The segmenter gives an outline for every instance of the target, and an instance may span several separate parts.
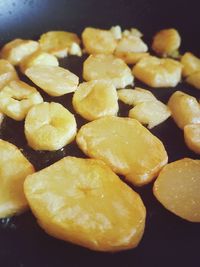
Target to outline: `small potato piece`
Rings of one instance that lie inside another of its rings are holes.
[[[159,55],[164,57],[173,55],[173,53],[179,49],[181,42],[181,38],[177,30],[172,28],[170,29],[165,29],[160,31],[154,36],[152,45],[152,49]]]
[[[116,90],[114,86],[110,82],[102,80],[97,80],[99,81],[93,81],[81,83],[78,88],[75,92],[73,98],[73,106],[77,113],[81,115],[83,117],[88,120],[94,120],[103,116],[112,115],[116,115],[118,111],[119,108],[118,103],[118,98]]]
[[[30,206],[40,225],[47,233],[57,238],[83,246],[93,250],[104,251],[116,251],[128,249],[136,247],[141,239],[144,231],[146,211],[143,203],[139,195],[128,186],[120,180],[118,176],[113,173],[112,170],[101,161],[93,159],[84,159],[72,157],[66,157],[33,175],[28,176],[24,185],[24,190]]]
[[[129,117],[137,120],[141,123],[147,125],[148,128],[151,129],[156,126],[168,119],[170,117],[171,113],[168,107],[160,101],[156,100],[153,101],[149,101],[137,104],[136,106],[129,111]]]
[[[112,116],[108,116],[88,123],[81,127],[77,135],[76,140],[78,145],[83,152],[90,157],[103,160],[107,164],[117,173],[125,176],[127,180],[137,186],[141,186],[150,182],[156,177],[162,167],[167,163],[168,158],[164,147],[161,141],[151,133],[136,120],[129,118],[121,118]]]
[[[87,27],[89,28],[85,28],[82,34],[82,39],[84,47],[88,54],[111,54],[113,53],[115,49],[117,44],[116,40],[111,32],[108,30],[94,29],[96,28]]]
[[[186,80],[187,82],[188,83],[198,89],[200,89],[200,71],[196,71],[198,72],[193,73],[189,76],[188,76]]]
[[[29,146],[36,150],[45,150],[52,151],[60,149],[71,142],[74,138],[76,134],[76,122],[73,114],[69,112],[66,108],[64,108],[61,104],[52,102],[50,103],[44,102],[31,108],[26,117],[25,122],[25,135]]]
[[[122,31],[120,26],[118,25],[111,27],[110,31],[113,35],[116,40],[120,40],[122,37]]]
[[[43,102],[43,99],[39,92],[33,87],[21,81],[12,81],[4,87],[0,92],[0,109],[4,114],[13,119],[19,121],[23,120],[31,107],[35,105]]]
[[[174,87],[179,83],[181,79],[182,65],[177,61],[170,59],[161,59],[156,57],[150,56],[142,58],[133,68],[133,73],[137,79],[152,87],[158,88],[161,87]]]
[[[190,149],[195,152],[195,153],[200,154],[200,124],[189,124],[184,127],[184,136],[185,142],[189,149]]]
[[[168,104],[169,107],[172,113],[172,116],[178,127],[182,129],[188,124],[195,124],[200,123],[200,105],[197,101],[196,98],[180,91],[176,91],[170,98]]]
[[[68,70],[60,67],[54,66],[53,66],[36,65],[29,68],[25,71],[26,76],[38,86],[43,89],[46,93],[52,96],[60,96],[69,93],[74,92],[77,88],[79,81],[79,77],[74,74]]]
[[[195,72],[200,71],[200,59],[191,53],[190,52],[186,52],[181,58],[181,62],[183,66],[183,70],[182,73],[184,77],[188,76],[194,73]]]
[[[68,52],[70,53],[70,51],[74,45],[75,44],[79,47],[79,51],[76,55],[81,56],[81,51],[79,46],[80,42],[80,40],[78,36],[74,33],[62,31],[50,31],[41,35],[39,41],[41,49],[44,51],[54,55],[59,58],[62,58],[67,56]]]
[[[128,105],[134,105],[134,106],[141,103],[152,101],[157,101],[156,97],[149,91],[138,87],[134,88],[136,89],[124,89],[118,90],[118,96],[121,101]]]
[[[34,168],[31,163],[27,160],[18,148],[12,144],[1,139],[0,140],[0,173],[1,171],[0,180],[0,218],[8,217],[17,214],[24,212],[28,208],[28,204],[23,191],[23,184],[25,179],[27,175],[34,173]]]
[[[58,60],[54,55],[41,51],[36,51],[36,52],[27,57],[27,58],[20,63],[20,69],[22,73],[25,73],[26,69],[30,68],[30,67],[38,65],[53,66],[58,66],[59,64]]]
[[[19,79],[16,71],[12,64],[10,64],[10,62],[6,60],[2,59],[0,59],[0,90],[8,83],[13,80],[17,80]]]
[[[122,36],[124,37],[128,37],[133,36],[141,38],[143,35],[137,28],[130,28],[132,29],[128,30],[127,29],[122,32]]]
[[[25,58],[33,53],[37,50],[39,49],[39,43],[35,41],[30,40],[16,39],[6,44],[2,49],[0,55],[2,58],[8,60],[11,64],[16,65],[21,64],[19,63],[25,59]]]
[[[129,68],[121,59],[117,58],[112,55],[105,55],[101,54],[103,55],[90,55],[85,61],[83,67],[83,77],[86,81],[95,80],[103,80],[112,82],[113,85],[117,88],[123,88],[133,83],[133,79],[134,79],[130,69]]]
[[[162,205],[167,209],[178,216],[186,220],[193,222],[200,222],[200,196],[199,192],[200,188],[200,160],[196,160],[185,158],[180,160],[170,163],[163,168],[154,184],[153,190],[155,196]]]

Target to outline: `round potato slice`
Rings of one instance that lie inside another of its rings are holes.
[[[194,222],[200,222],[200,193],[199,195],[200,188],[200,160],[196,160],[185,158],[180,160],[173,162],[167,165],[163,168],[154,184],[153,192],[155,196],[162,205],[167,209],[177,215],[189,221]]]
[[[108,115],[116,115],[118,111],[119,108],[118,103],[118,98],[116,90],[112,83],[102,80],[103,81],[99,80],[97,81],[93,81],[87,82],[80,84],[78,88],[75,92],[73,98],[73,105],[76,112],[86,119],[89,120],[94,120],[101,117]]]
[[[31,108],[26,117],[25,122],[25,135],[28,142],[29,146],[36,150],[47,150],[51,151],[60,149],[69,143],[73,140],[76,134],[76,122],[73,114],[69,112],[66,108],[64,108],[61,104],[52,102],[50,103],[45,102]]]
[[[24,186],[25,194],[32,210],[37,219],[40,226],[49,234],[57,238],[77,244],[94,250],[105,251],[117,251],[136,247],[141,239],[144,231],[146,211],[140,196],[124,183],[113,173],[109,167],[99,160],[70,157],[66,157],[45,169],[27,177]]]
[[[25,179],[27,175],[34,173],[34,168],[31,163],[27,160],[18,148],[12,144],[1,139],[0,140],[0,198],[0,218],[11,216],[18,214],[24,211],[28,208],[28,204],[25,197],[23,190],[23,184]]]
[[[200,154],[200,123],[198,124],[190,124],[185,126],[184,129],[184,136],[185,142],[189,149],[190,149],[195,152],[195,153]]]
[[[150,182],[154,179],[163,166],[167,163],[168,158],[164,147],[161,141],[157,137],[152,134],[135,119],[127,118],[121,118],[113,116],[107,116],[88,123],[81,127],[77,135],[76,141],[81,150],[87,155],[93,158],[100,159],[106,163],[117,173],[124,175],[128,181],[138,186],[141,186]]]

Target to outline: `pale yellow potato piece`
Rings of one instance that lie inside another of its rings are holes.
[[[72,47],[75,44],[79,47],[78,52],[76,55],[81,56],[81,50],[79,46],[80,42],[80,40],[78,36],[74,33],[63,31],[50,31],[41,35],[39,41],[41,49],[44,51],[52,54],[59,58],[61,58],[66,57],[69,53],[70,55]]]
[[[198,154],[200,154],[200,123],[198,124],[190,124],[185,126],[184,129],[184,136],[185,142],[189,149],[193,151]]]
[[[135,53],[137,52],[125,52],[115,51],[115,56],[122,59],[125,63],[130,64],[135,64],[143,58],[149,56],[149,53],[139,52]]]
[[[127,180],[137,186],[141,186],[150,182],[156,177],[162,167],[166,164],[168,159],[166,151],[161,141],[157,137],[152,134],[136,120],[129,118],[121,118],[113,116],[108,116],[88,123],[81,127],[76,138],[77,143],[81,150],[87,155],[93,158],[100,159],[109,165],[116,173],[124,175]]]
[[[88,54],[112,54],[114,51],[116,47],[117,43],[115,38],[112,33],[108,30],[103,30],[90,27],[86,27],[88,28],[85,28],[82,34],[82,38],[83,44],[85,49]]]
[[[110,31],[113,35],[116,40],[120,40],[122,37],[122,31],[120,26],[118,25],[112,27],[111,26]]]
[[[195,72],[188,76],[186,80],[188,83],[198,89],[200,89],[200,71],[196,71],[198,72]]]
[[[103,80],[112,82],[113,85],[117,88],[123,88],[127,86],[128,85],[133,84],[134,79],[130,69],[123,60],[117,58],[112,55],[105,55],[101,54],[103,55],[90,55],[85,61],[83,65],[83,77],[86,81],[103,79]]]
[[[144,231],[146,211],[143,203],[139,195],[119,179],[106,164],[99,160],[91,159],[84,159],[72,157],[66,157],[57,162],[45,169],[27,177],[24,186],[25,194],[28,200],[29,204],[41,227],[49,234],[57,238],[83,246],[93,250],[104,251],[116,251],[128,249],[136,247],[141,239]]]
[[[172,114],[172,116],[178,127],[182,129],[188,124],[193,124],[200,123],[200,105],[197,101],[195,97],[192,96],[180,91],[176,91],[170,98],[168,104]]]
[[[44,102],[31,108],[26,117],[25,122],[25,135],[29,146],[35,150],[45,150],[52,151],[60,149],[71,142],[75,138],[76,132],[76,121],[74,115],[61,105],[62,104],[52,102],[50,103]]]
[[[59,64],[58,60],[54,55],[44,52],[40,50],[39,50],[29,56],[24,60],[20,63],[20,69],[22,73],[25,73],[26,69],[27,69],[33,66],[40,65],[55,66],[59,66]]]
[[[183,70],[182,73],[184,77],[188,76],[194,73],[195,72],[200,71],[200,59],[191,53],[190,52],[186,52],[181,58],[181,62],[183,66]]]
[[[42,89],[48,94],[52,96],[60,96],[69,93],[74,92],[77,88],[79,81],[79,77],[74,74],[68,70],[61,67],[55,66],[36,65],[29,68],[25,71],[26,76],[33,82]]]
[[[157,100],[155,101],[156,100],[152,101],[142,102],[138,104],[129,111],[129,117],[137,120],[141,123],[145,125],[150,129],[160,124],[166,120],[171,116],[171,113],[169,109],[165,104],[160,101]]]
[[[28,208],[28,204],[24,194],[23,188],[23,184],[26,177],[30,174],[34,173],[34,168],[32,165],[25,157],[17,147],[10,143],[0,139],[0,174],[1,172],[0,179],[0,218],[9,217],[23,212]]]
[[[16,71],[12,64],[8,61],[3,59],[0,59],[0,90],[8,83],[13,80],[17,80],[19,79]]]
[[[133,73],[135,77],[151,87],[159,88],[160,87],[174,87],[180,82],[181,78],[182,66],[179,62],[172,59],[161,59],[156,57],[150,56],[141,59],[133,68]]]
[[[122,36],[128,37],[131,36],[140,37],[140,38],[144,35],[140,32],[142,31],[140,31],[136,28],[132,28],[129,30],[127,29],[122,32]]]
[[[113,115],[117,115],[118,109],[119,111],[118,100],[117,92],[116,90],[112,83],[102,80],[96,80],[98,81],[93,81],[81,83],[78,88],[75,92],[73,98],[73,106],[76,112],[86,119],[90,121],[104,116]]]
[[[33,53],[37,50],[39,49],[39,43],[35,41],[31,40],[15,39],[5,45],[4,46],[1,51],[0,56],[4,59],[8,60],[11,64],[16,65],[21,64],[19,63],[25,59],[25,58]]]
[[[2,113],[15,120],[19,121],[23,120],[31,107],[35,105],[43,102],[43,99],[39,92],[33,87],[21,81],[12,81],[4,87],[0,92],[0,109]]]
[[[158,55],[165,56],[169,56],[173,55],[173,53],[179,49],[181,42],[181,38],[177,30],[172,28],[170,29],[166,29],[162,30],[157,33],[156,34],[153,39],[152,48]]]
[[[153,190],[155,196],[162,205],[167,209],[178,216],[186,220],[193,222],[200,222],[200,196],[199,192],[200,184],[200,160],[196,160],[185,158],[180,160],[170,163],[163,168],[154,184]]]
[[[135,87],[135,89],[122,89],[117,91],[119,99],[126,104],[130,105],[134,105],[134,106],[138,104],[151,101],[155,101],[157,100],[155,96],[149,91],[138,87]]]

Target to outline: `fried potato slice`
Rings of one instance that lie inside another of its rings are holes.
[[[184,136],[185,142],[189,149],[190,149],[195,152],[195,153],[200,154],[200,123],[198,124],[190,124],[185,126],[184,129]]]
[[[34,173],[34,168],[32,165],[25,157],[17,147],[10,143],[0,139],[0,174],[1,172],[0,179],[0,218],[8,217],[17,214],[21,213],[28,208],[28,204],[24,194],[23,188],[23,184],[25,179],[27,175]]]
[[[19,121],[23,120],[31,107],[35,105],[43,102],[43,99],[39,92],[33,87],[24,82],[20,81],[12,81],[4,87],[0,92],[0,109],[2,113],[15,120]]]
[[[89,121],[94,120],[103,116],[112,115],[116,115],[118,111],[119,108],[118,103],[118,98],[116,90],[112,83],[102,80],[98,80],[94,81],[86,82],[80,84],[78,88],[75,92],[73,98],[73,106],[76,112]]]
[[[74,92],[77,88],[79,81],[79,77],[74,74],[68,70],[57,66],[51,66],[37,65],[29,68],[25,71],[26,76],[38,86],[43,89],[46,93],[52,96],[60,96],[69,93]]]
[[[196,160],[185,158],[180,160],[170,163],[163,168],[154,184],[153,190],[155,196],[162,205],[167,209],[178,216],[186,220],[193,222],[200,222],[200,196],[199,192],[200,184],[200,160]]]
[[[100,54],[98,55],[90,55],[85,61],[83,67],[83,77],[86,81],[95,80],[103,80],[112,82],[115,87],[118,88],[123,88],[127,86],[128,85],[132,84],[134,79],[130,69],[123,60],[117,58],[112,55],[106,55]]]
[[[182,129],[188,124],[193,124],[200,123],[200,105],[197,101],[195,97],[192,96],[180,91],[175,91],[177,92],[173,93],[169,100],[168,105],[170,109],[174,120],[178,126],[178,127]]]
[[[186,52],[181,58],[181,62],[183,66],[183,70],[182,73],[184,77],[188,76],[194,73],[195,72],[200,71],[200,59],[191,53],[190,52]]]
[[[124,175],[128,181],[138,186],[141,186],[150,182],[156,177],[162,167],[167,163],[168,158],[164,147],[161,141],[151,133],[136,120],[129,118],[122,118],[111,116],[107,116],[86,124],[80,128],[76,138],[77,143],[81,150],[87,155],[93,158],[101,159],[111,167],[116,173]]]
[[[146,213],[144,205],[139,195],[124,183],[102,161],[93,159],[84,159],[72,157],[66,157],[57,162],[45,169],[27,177],[24,186],[25,194],[28,200],[29,204],[41,227],[49,234],[57,238],[83,246],[93,250],[106,251],[117,251],[136,247],[142,237],[145,224],[145,217]]]
[[[181,63],[172,59],[161,59],[156,57],[150,56],[141,59],[133,68],[133,73],[136,78],[148,85],[152,87],[158,88],[161,87],[174,87],[179,83],[181,79],[182,65]]]
[[[188,83],[198,89],[200,89],[200,71],[196,71],[198,72],[195,72],[188,76],[186,80],[187,82]]]
[[[62,104],[52,102],[50,103],[44,102],[31,108],[26,117],[25,122],[25,135],[29,145],[31,147],[35,150],[45,150],[52,151],[60,149],[71,142],[75,138],[76,132],[76,121],[74,115],[61,105]]]
[[[12,64],[8,61],[3,59],[0,59],[0,90],[8,83],[13,80],[17,80],[19,79],[16,71]]]

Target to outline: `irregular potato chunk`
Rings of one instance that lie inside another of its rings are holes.
[[[191,53],[190,52],[186,52],[181,58],[181,62],[183,66],[183,72],[182,70],[183,76],[188,76],[192,74],[197,71],[200,71],[200,59]]]
[[[133,83],[133,76],[130,69],[129,68],[121,59],[117,58],[112,55],[90,55],[85,61],[83,67],[83,77],[86,81],[103,79],[104,80],[112,82],[115,87],[118,88],[124,88],[124,87]]]
[[[182,217],[182,218],[192,222],[200,222],[200,196],[199,192],[200,184],[200,160],[196,160],[185,158],[180,160],[173,162],[167,165],[163,168],[155,182],[153,190],[155,196],[158,200],[164,207],[178,216]]]
[[[181,42],[181,38],[177,30],[172,28],[170,29],[166,29],[162,30],[157,33],[156,34],[153,39],[152,48],[157,54],[165,57],[168,56],[172,56],[176,50],[177,51],[179,49]]]
[[[28,56],[36,51],[39,47],[39,43],[35,41],[29,40],[16,39],[6,44],[2,49],[0,55],[2,58],[8,60],[11,64],[16,65],[17,65]]]
[[[39,50],[29,56],[24,60],[20,63],[20,69],[22,73],[25,73],[26,69],[30,68],[30,67],[38,65],[57,66],[59,65],[59,63],[56,57],[53,55]]]
[[[196,71],[198,72],[193,73],[189,76],[187,77],[186,81],[191,85],[198,89],[200,89],[200,71]]]
[[[116,40],[120,40],[122,37],[122,31],[120,26],[118,25],[116,26],[111,27],[110,31],[113,35]]]
[[[182,129],[188,124],[193,124],[200,123],[200,105],[197,101],[196,98],[185,93],[180,91],[176,91],[170,98],[168,104],[169,107],[172,113],[172,116],[177,125]]]
[[[100,159],[106,163],[117,173],[124,175],[126,179],[135,185],[141,186],[150,182],[159,172],[162,167],[167,163],[168,158],[164,147],[161,141],[151,133],[136,120],[129,118],[121,118],[112,116],[108,116],[83,125],[77,135],[76,141],[81,150],[90,157]]]
[[[153,101],[149,101],[137,104],[136,106],[129,111],[129,117],[137,120],[141,123],[147,125],[148,128],[151,129],[159,124],[163,122],[170,117],[171,113],[168,107],[160,101],[156,100]]]
[[[47,150],[51,151],[60,149],[71,142],[74,138],[76,134],[76,122],[73,114],[69,112],[66,108],[64,108],[61,104],[52,102],[50,103],[45,102],[35,106],[31,108],[26,117],[25,122],[25,135],[29,145],[31,147],[35,150]]]
[[[179,83],[181,79],[182,65],[177,61],[170,59],[161,59],[156,57],[150,56],[142,58],[133,68],[133,72],[134,76],[146,84],[152,87],[158,88],[159,87],[174,87]]]
[[[74,74],[68,70],[60,67],[54,66],[53,66],[36,65],[29,68],[25,71],[26,76],[47,93],[52,96],[59,96],[72,92],[74,92],[77,88],[79,81],[79,77]]]
[[[185,142],[189,149],[190,149],[195,152],[195,153],[200,154],[200,124],[189,124],[184,127],[184,136]]]
[[[23,120],[31,107],[44,101],[43,100],[43,99],[39,92],[33,87],[21,81],[12,81],[8,84],[1,90],[0,95],[0,109],[4,114],[13,119],[18,121]]]
[[[95,81],[85,82],[79,85],[78,89],[75,92],[73,98],[73,106],[77,113],[81,115],[83,117],[88,120],[94,120],[103,116],[112,115],[116,115],[118,111],[119,108],[118,103],[118,98],[116,90],[114,86],[110,82],[102,80],[97,80],[99,81]]]
[[[115,49],[117,44],[116,40],[113,35],[109,30],[104,30],[88,27],[86,28],[85,28],[82,34],[82,38],[83,44],[87,53],[92,54],[111,54],[113,53]]]
[[[2,59],[0,59],[0,90],[9,82],[13,80],[17,80],[19,79],[16,71],[12,64],[9,63],[9,61]]]
[[[105,251],[117,251],[136,247],[141,239],[144,231],[146,211],[143,203],[139,195],[124,183],[102,161],[93,159],[84,159],[72,157],[66,157],[37,173],[27,177],[24,187],[26,196],[30,206],[37,219],[40,226],[49,234],[57,238],[77,244],[94,250]]]
[[[135,89],[124,89],[118,90],[118,96],[120,100],[126,104],[130,105],[134,105],[134,106],[141,103],[152,101],[157,101],[156,97],[149,91],[138,87],[135,87]]]
[[[137,28],[130,28],[132,29],[128,30],[127,29],[122,32],[122,36],[128,37],[133,36],[141,38],[143,35]]]
[[[41,35],[39,41],[41,49],[44,51],[52,54],[59,58],[61,58],[66,57],[68,53],[71,54],[71,50],[74,45],[77,47],[78,45],[78,49],[76,55],[80,56],[82,55],[81,50],[79,44],[80,44],[80,40],[76,34],[74,33],[63,31],[50,31]]]
[[[25,197],[23,189],[23,184],[25,179],[27,175],[34,173],[34,168],[31,163],[27,160],[18,148],[12,144],[1,139],[0,140],[0,173],[1,171],[0,180],[0,218],[8,217],[13,215],[18,214],[24,211],[28,208],[28,204]]]

